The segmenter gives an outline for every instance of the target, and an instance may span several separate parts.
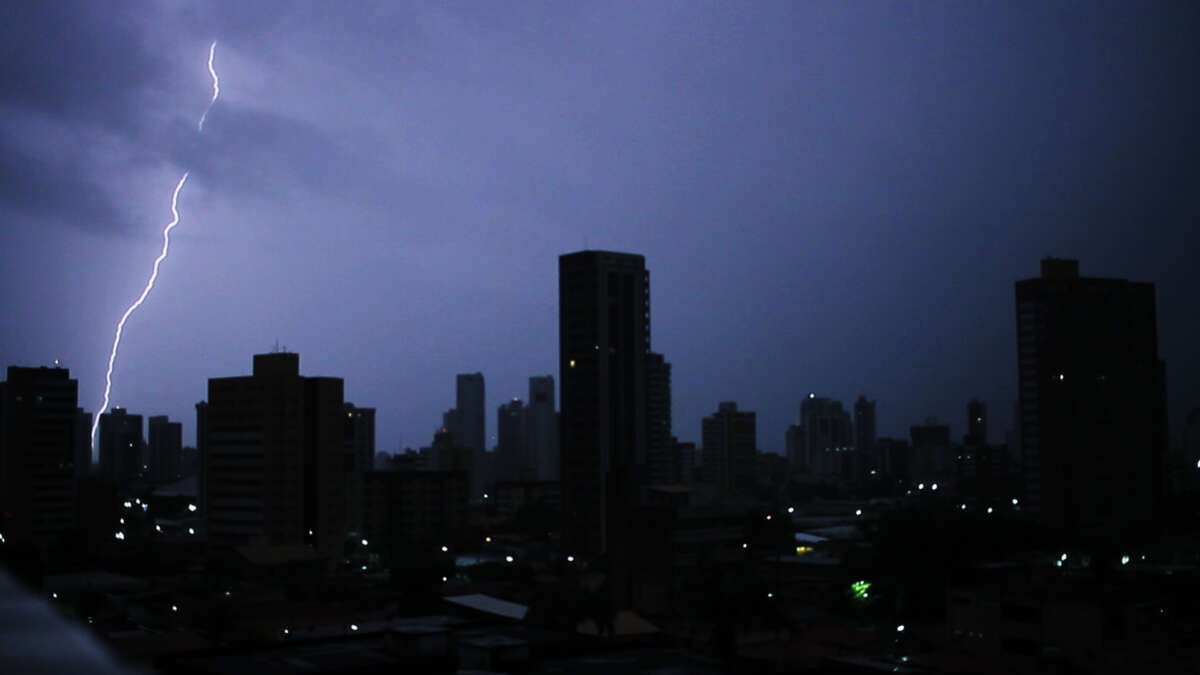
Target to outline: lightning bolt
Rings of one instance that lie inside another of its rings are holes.
[[[198,125],[198,130],[202,132],[207,115],[217,100],[220,92],[219,79],[213,65],[215,53],[216,40],[210,46],[210,51],[208,61],[208,69],[213,81],[213,94],[209,104],[200,118]]]
[[[178,198],[188,178],[190,172],[185,172],[179,180],[172,194],[171,203],[172,220],[163,229],[163,245],[160,253],[154,261],[151,274],[141,294],[128,308],[117,323],[114,339],[107,366],[103,402],[93,421],[91,432],[91,446],[95,448],[95,440],[101,416],[109,407],[114,366],[124,328],[128,319],[144,302],[153,288],[157,278],[161,264],[168,254],[170,243],[170,231],[180,223],[180,215],[178,209]],[[215,40],[210,46],[208,62],[208,68],[213,80],[213,96],[199,121],[198,128],[202,132],[205,119],[219,95],[219,80],[213,65],[216,44]]]

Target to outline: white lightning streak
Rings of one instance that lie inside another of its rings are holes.
[[[208,69],[213,81],[213,94],[210,102],[201,117],[198,124],[198,130],[202,132],[207,115],[219,97],[220,89],[218,76],[214,68],[213,63],[215,52],[216,40],[210,46],[210,52],[208,62]]]
[[[113,346],[111,351],[106,374],[104,398],[103,403],[98,413],[94,417],[91,435],[93,443],[100,420],[100,415],[107,410],[111,391],[111,378],[118,349],[125,324],[130,315],[143,303],[154,286],[159,270],[160,265],[167,256],[170,242],[170,231],[180,222],[180,216],[178,210],[178,197],[190,173],[185,172],[179,181],[173,193],[171,207],[173,218],[163,231],[163,244],[161,252],[154,262],[151,274],[141,294],[137,299],[125,312],[119,321],[116,328]]]
[[[172,221],[163,229],[163,245],[160,254],[154,261],[151,274],[140,296],[128,308],[117,323],[114,340],[107,367],[105,378],[105,387],[102,405],[94,417],[91,432],[91,444],[94,450],[96,435],[100,421],[100,416],[107,411],[109,405],[112,385],[112,375],[125,323],[134,311],[140,307],[153,288],[159,272],[160,265],[168,254],[170,242],[170,232],[179,223],[178,198],[190,172],[184,172],[174,190],[171,200]],[[199,121],[198,127],[202,132],[205,119],[219,95],[219,80],[213,65],[216,44],[215,40],[210,46],[208,68],[213,80],[213,96]]]

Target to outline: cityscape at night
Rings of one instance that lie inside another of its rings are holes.
[[[0,670],[23,673],[1103,673],[1192,672],[1200,655],[1200,311],[1200,139],[1199,6],[1176,2],[418,3],[206,3],[122,0],[101,4],[15,2],[0,27],[0,553]]]

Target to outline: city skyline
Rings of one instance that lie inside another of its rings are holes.
[[[760,449],[783,453],[785,432],[809,391],[852,405],[859,394],[878,402],[877,435],[898,437],[930,415],[966,434],[964,406],[974,396],[988,404],[990,441],[1002,441],[1017,394],[1013,282],[1032,277],[1046,254],[1080,260],[1082,275],[1155,283],[1173,441],[1188,410],[1200,404],[1195,308],[1200,300],[1185,251],[1198,250],[1194,112],[1195,58],[1187,48],[1185,9],[1167,6],[871,8],[815,4],[797,8],[654,10],[557,10],[414,8],[388,16],[348,15],[327,22],[320,9],[173,12],[126,8],[120,25],[99,9],[64,15],[26,7],[3,30],[17,67],[2,76],[1,314],[0,363],[35,367],[59,359],[79,383],[79,405],[96,415],[113,321],[143,282],[169,211],[166,196],[179,168],[194,171],[157,290],[128,326],[111,405],[183,422],[183,444],[194,444],[194,411],[209,378],[247,372],[247,359],[277,339],[304,357],[306,373],[344,378],[347,400],[378,409],[378,449],[426,446],[454,397],[454,375],[482,371],[495,402],[524,396],[530,375],[555,376],[557,255],[587,248],[639,253],[654,272],[654,346],[672,365],[673,434],[698,443],[702,418],[726,400],[757,413]],[[222,95],[199,138],[190,119],[211,93],[203,58],[212,38],[221,41]],[[373,21],[406,38],[395,42],[358,38]],[[487,406],[487,446],[494,445],[495,419]]]

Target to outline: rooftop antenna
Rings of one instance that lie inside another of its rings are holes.
[[[274,344],[272,351],[272,353],[279,353],[280,351],[280,347],[278,338],[276,338]]]

